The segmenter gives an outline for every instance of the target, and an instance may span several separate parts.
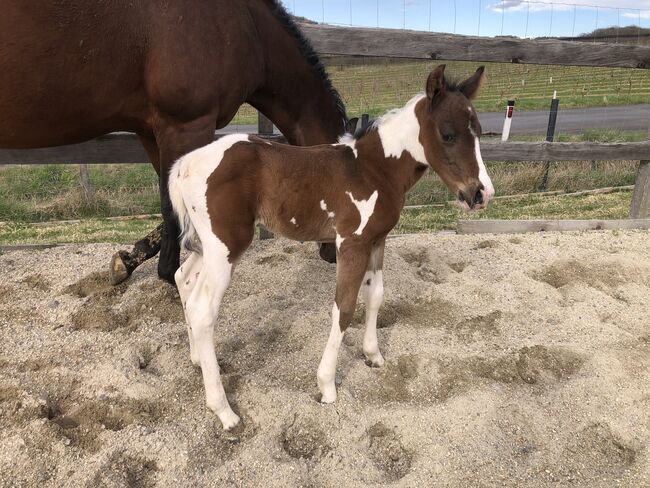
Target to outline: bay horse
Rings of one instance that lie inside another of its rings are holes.
[[[222,385],[213,342],[213,331],[221,300],[229,284],[236,264],[252,241],[256,222],[261,222],[272,231],[294,240],[335,242],[337,257],[336,293],[332,311],[331,331],[317,373],[317,383],[325,404],[336,400],[335,375],[338,352],[343,335],[351,320],[361,284],[366,305],[363,351],[370,365],[380,367],[385,361],[379,349],[376,330],[377,315],[383,299],[382,266],[386,236],[397,223],[408,191],[429,168],[433,168],[467,210],[483,208],[493,196],[494,189],[481,158],[479,143],[481,128],[471,101],[477,94],[483,78],[483,66],[461,84],[447,83],[442,64],[428,75],[425,93],[415,97],[402,108],[391,112],[376,121],[372,128],[359,137],[344,135],[338,144],[309,147],[297,147],[268,142],[245,134],[230,135],[181,157],[172,168],[169,185],[171,201],[183,229],[181,242],[193,252],[175,274],[175,278],[187,320],[191,360],[202,369],[208,407],[216,413],[226,430],[233,427],[240,421],[229,405]]]
[[[178,228],[167,192],[169,168],[181,156],[213,141],[215,129],[226,126],[243,102],[248,102],[272,120],[291,144],[311,145],[335,142],[344,131],[345,109],[315,53],[278,0],[154,0],[91,2],[84,0],[54,0],[46,2],[3,1],[0,22],[0,147],[22,149],[78,143],[115,130],[136,132],[159,176],[161,208],[165,224],[136,245],[132,253],[121,252],[113,261],[114,281],[124,279],[144,260],[160,252],[158,275],[171,282],[179,264]]]

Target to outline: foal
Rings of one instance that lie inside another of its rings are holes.
[[[225,429],[234,427],[240,419],[229,406],[221,381],[213,343],[213,331],[222,297],[229,284],[235,265],[251,242],[257,221],[291,240],[335,242],[337,250],[336,294],[332,310],[332,328],[317,374],[318,386],[325,404],[336,400],[335,373],[339,348],[343,335],[351,320],[361,284],[366,305],[363,351],[370,365],[380,367],[385,363],[378,346],[376,327],[378,310],[383,300],[382,264],[386,236],[398,221],[406,193],[430,166],[457,196],[460,205],[469,210],[484,207],[495,192],[482,160],[479,146],[480,124],[470,101],[477,93],[483,77],[483,66],[468,79],[458,84],[447,83],[443,64],[431,72],[426,83],[426,93],[415,97],[404,107],[390,112],[378,120],[367,133],[357,138],[346,134],[338,144],[307,147],[297,147],[266,142],[253,136],[238,134],[226,136],[179,159],[171,170],[169,187],[172,203],[183,229],[182,244],[194,251],[176,273],[175,278],[187,318],[191,360],[201,366],[206,392],[207,405],[218,415]]]

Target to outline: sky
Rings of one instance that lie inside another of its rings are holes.
[[[331,24],[408,29],[485,36],[512,35],[520,37],[569,36],[590,32],[597,28],[615,26],[638,25],[650,29],[650,0],[542,0],[538,1],[514,0],[282,0],[287,10],[296,15]]]

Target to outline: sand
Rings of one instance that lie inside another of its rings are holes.
[[[317,403],[316,369],[329,332],[335,268],[318,259],[315,246],[282,240],[255,242],[239,266],[224,303],[216,331],[216,348],[230,402],[245,424],[237,433],[224,433],[217,418],[205,406],[200,371],[191,365],[182,312],[176,289],[156,279],[156,259],[139,268],[127,283],[111,289],[103,273],[117,245],[72,245],[43,250],[10,251],[0,256],[0,486],[134,486],[358,487],[371,486],[540,486],[637,487],[650,485],[650,233],[630,231],[500,236],[419,235],[388,240],[385,268],[386,301],[380,312],[379,342],[387,363],[383,369],[368,368],[362,358],[361,305],[339,356],[337,403],[325,406]]]

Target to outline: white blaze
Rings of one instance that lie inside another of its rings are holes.
[[[488,174],[480,152],[480,145],[478,137],[475,137],[475,154],[476,158],[479,168],[479,180],[483,185],[485,189],[485,203],[494,196],[495,190]]]
[[[357,208],[359,212],[361,221],[358,227],[354,232],[354,234],[361,235],[371,215],[373,214],[375,205],[378,197],[378,192],[376,189],[367,200],[356,200],[350,191],[346,191],[346,193]]]

